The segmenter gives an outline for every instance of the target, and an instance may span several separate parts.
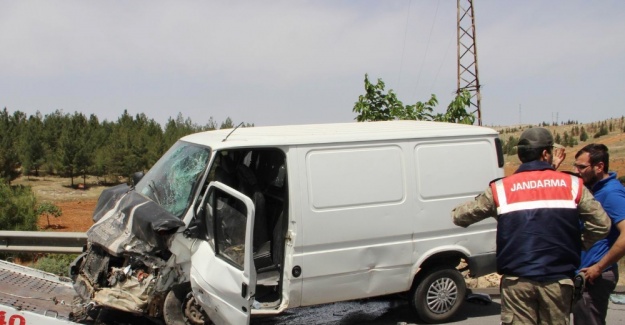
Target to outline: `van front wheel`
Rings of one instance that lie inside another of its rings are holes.
[[[190,285],[188,284],[179,285],[173,288],[166,296],[163,307],[163,317],[166,325],[211,325],[213,324],[200,307],[193,296]]]
[[[413,290],[411,297],[411,306],[423,321],[430,323],[438,323],[448,321],[459,309],[464,301],[466,290],[466,283],[461,273],[454,268],[442,267],[429,270],[419,283]]]

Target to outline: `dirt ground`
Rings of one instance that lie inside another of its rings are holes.
[[[89,199],[91,200],[75,201],[77,202],[69,201],[63,201],[55,203],[62,211],[62,216],[58,218],[50,218],[50,224],[48,227],[48,222],[45,217],[41,217],[38,221],[38,225],[40,229],[54,229],[55,231],[74,232],[86,232],[93,224],[91,217],[96,205],[97,200]]]
[[[50,226],[48,226],[47,218],[42,216],[39,220],[38,224],[41,229],[51,229],[56,231],[73,232],[84,232],[93,224],[92,217],[100,193],[107,187],[95,185],[100,181],[94,177],[87,178],[86,182],[86,186],[78,186],[79,182],[82,184],[82,179],[74,179],[74,187],[71,186],[71,182],[69,178],[62,178],[54,176],[38,177],[22,177],[12,182],[15,185],[20,185],[31,186],[37,198],[38,202],[51,202],[58,206],[62,210],[62,214],[59,218],[50,217]]]

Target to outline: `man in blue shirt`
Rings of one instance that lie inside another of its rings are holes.
[[[609,164],[608,148],[602,144],[589,144],[576,153],[574,167],[580,176],[607,213],[611,220],[612,224],[610,232],[606,238],[598,241],[587,251],[582,251],[580,271],[586,275],[586,286],[582,298],[573,307],[574,324],[578,325],[583,324],[605,324],[610,295],[618,282],[618,260],[625,255],[625,222],[620,222],[625,220],[625,187],[618,181],[616,173],[608,172]]]

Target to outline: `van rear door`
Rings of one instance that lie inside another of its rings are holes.
[[[193,295],[212,321],[217,325],[234,324],[249,324],[251,309],[255,294],[256,274],[252,258],[252,236],[254,217],[254,206],[252,201],[245,195],[221,183],[213,182],[208,186],[205,204],[206,215],[207,240],[198,240],[192,249],[190,279]]]

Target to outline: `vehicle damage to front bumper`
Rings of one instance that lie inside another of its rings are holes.
[[[96,223],[87,231],[88,246],[85,252],[76,259],[70,267],[74,288],[85,304],[94,307],[108,308],[160,318],[162,305],[168,291],[184,277],[167,246],[167,242],[175,231],[185,224],[167,212],[159,205],[132,190],[128,186],[120,185],[107,190],[101,195],[93,217]]]

